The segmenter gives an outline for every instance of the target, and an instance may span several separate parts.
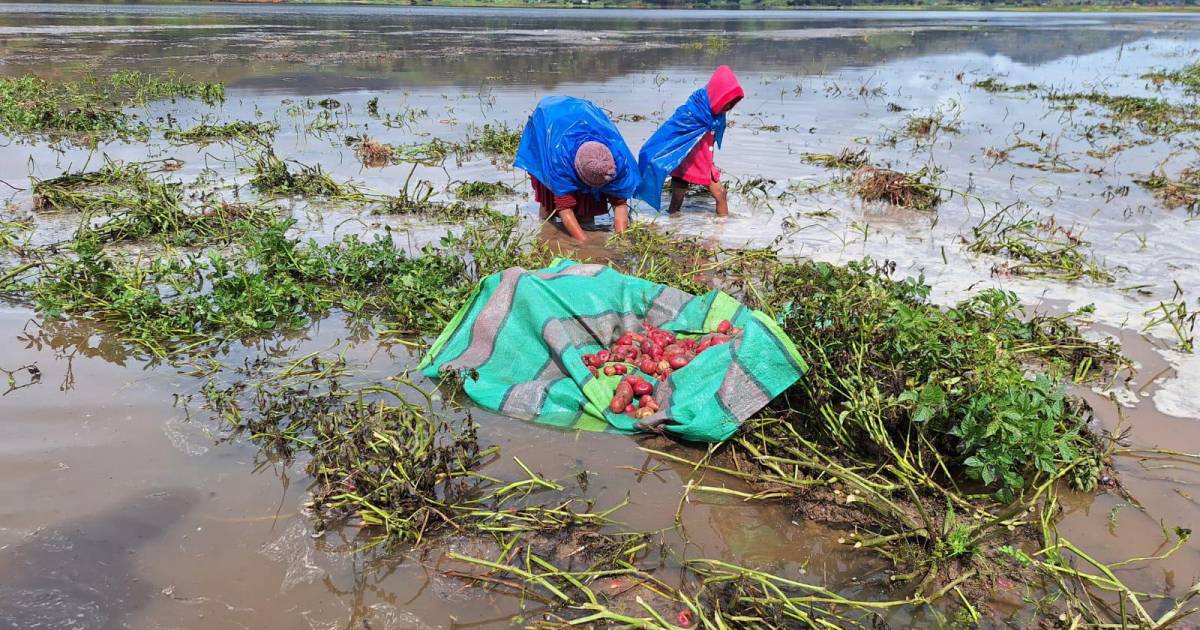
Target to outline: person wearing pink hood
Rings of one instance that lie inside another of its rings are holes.
[[[705,87],[696,91],[644,144],[639,154],[639,168],[641,179],[636,196],[657,209],[661,203],[662,183],[669,172],[671,179],[671,199],[668,211],[672,213],[680,210],[689,185],[704,186],[711,192],[716,204],[715,213],[720,216],[728,215],[726,191],[720,180],[720,172],[714,164],[714,150],[721,146],[726,125],[726,114],[746,95],[733,71],[726,65],[716,69]]]

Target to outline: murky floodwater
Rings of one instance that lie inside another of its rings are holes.
[[[1146,310],[1181,287],[1192,310],[1200,287],[1200,239],[1184,210],[1168,210],[1131,180],[1160,169],[1172,174],[1197,159],[1195,136],[1146,143],[1100,158],[1084,133],[1095,108],[1064,112],[1026,94],[991,94],[970,85],[986,77],[1080,92],[1159,93],[1139,76],[1152,68],[1177,68],[1198,57],[1200,18],[1168,15],[974,14],[479,11],[368,7],[0,4],[0,73],[69,77],[97,69],[171,70],[227,84],[227,102],[214,108],[187,103],[151,104],[150,116],[172,115],[183,128],[197,121],[276,120],[276,152],[386,193],[399,189],[410,167],[363,168],[343,137],[363,133],[393,145],[463,137],[485,122],[520,126],[536,100],[552,93],[587,97],[613,113],[634,150],[719,62],[734,66],[747,90],[717,159],[731,181],[770,180],[732,199],[732,216],[717,220],[702,197],[673,219],[642,211],[637,218],[732,245],[773,244],[789,254],[839,261],[868,255],[896,260],[903,274],[925,274],[939,300],[954,301],[969,289],[997,285],[1017,292],[1029,305],[1057,310],[1095,304],[1099,330],[1117,333],[1139,369],[1111,392],[1085,392],[1104,428],[1131,427],[1131,445],[1200,451],[1199,360],[1176,350],[1168,328],[1141,332]],[[44,323],[23,307],[0,310],[0,368],[37,363],[42,379],[0,397],[0,626],[19,628],[191,627],[388,628],[506,625],[520,612],[514,599],[483,592],[447,576],[441,552],[412,558],[352,554],[354,530],[315,539],[300,509],[307,483],[302,464],[284,466],[233,440],[185,403],[203,382],[176,369],[136,357],[86,322]],[[642,532],[671,527],[689,470],[644,454],[630,437],[568,434],[501,418],[483,417],[481,438],[503,454],[488,473],[503,476],[515,455],[548,477],[566,480],[588,471],[586,492],[603,508],[630,499],[619,520]],[[695,497],[683,510],[685,530],[663,534],[667,547],[815,576],[847,592],[871,592],[880,568],[836,544],[835,535],[777,509]],[[1187,460],[1122,456],[1117,461],[1122,480],[1140,507],[1112,494],[1071,500],[1062,531],[1103,561],[1161,552],[1162,527],[1188,526],[1200,517],[1200,471]],[[1016,200],[1081,230],[1116,281],[1107,285],[1028,280],[992,274],[997,259],[965,255],[961,241],[988,211]],[[48,177],[110,159],[176,158],[184,164],[171,178],[245,183],[246,158],[231,146],[174,146],[157,140],[149,157],[144,143],[104,145],[95,151],[11,143],[0,152],[0,179],[14,187],[11,213],[29,214],[28,176]],[[866,148],[877,162],[900,169],[941,168],[943,185],[978,197],[954,196],[935,214],[884,212],[834,191],[806,191],[837,174],[801,161],[801,152],[836,153],[845,147]],[[233,350],[226,358],[345,351],[350,362],[382,378],[412,363],[404,346],[385,347],[330,318],[303,334]],[[443,232],[399,219],[300,205],[293,208],[302,228],[322,240],[390,226],[417,245]],[[1200,547],[1193,544],[1169,560],[1122,573],[1134,587],[1179,592],[1200,577]],[[524,190],[524,175],[483,158],[415,172],[439,190],[462,180],[497,180]],[[939,113],[960,130],[917,141],[901,133],[910,116]],[[40,215],[38,238],[50,242],[74,227],[71,217]],[[307,103],[332,97],[336,130],[320,131],[322,110]],[[366,114],[374,97],[382,114],[411,114],[391,127]],[[532,203],[512,197],[499,205],[533,218]],[[988,159],[988,149],[1013,148],[1010,161]],[[1056,169],[1030,167],[1049,154]]]

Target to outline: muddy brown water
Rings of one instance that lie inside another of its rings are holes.
[[[0,4],[0,73],[69,78],[98,69],[171,70],[227,84],[228,102],[212,108],[189,103],[152,103],[144,113],[180,121],[278,120],[277,152],[374,189],[394,193],[410,167],[363,168],[342,139],[358,132],[396,144],[463,137],[485,122],[519,126],[537,98],[550,94],[584,95],[611,111],[634,148],[721,62],[733,65],[747,87],[718,160],[731,183],[762,177],[768,184],[733,194],[729,219],[715,219],[705,198],[689,199],[681,216],[668,218],[640,207],[636,218],[733,246],[772,244],[788,254],[838,261],[869,255],[897,260],[902,274],[925,274],[937,300],[950,303],[972,289],[996,285],[1016,292],[1029,307],[1057,311],[1095,303],[1096,334],[1116,335],[1137,367],[1109,387],[1079,391],[1095,408],[1098,428],[1128,429],[1127,446],[1200,452],[1199,364],[1161,327],[1144,331],[1146,309],[1181,287],[1192,310],[1200,283],[1200,238],[1184,210],[1167,210],[1131,180],[1161,167],[1172,173],[1196,158],[1195,136],[1139,144],[1110,159],[1093,158],[1074,124],[1093,114],[1052,112],[1040,99],[988,94],[969,85],[989,76],[1065,89],[1191,98],[1137,78],[1151,68],[1177,68],[1198,57],[1200,22],[1195,16],[1162,14],[790,13],[479,10],[304,6]],[[243,440],[231,440],[194,402],[202,381],[177,367],[139,357],[87,321],[45,322],[23,305],[0,306],[0,369],[37,363],[40,380],[18,372],[16,388],[0,397],[0,628],[214,627],[341,628],[502,627],[530,619],[517,600],[446,577],[445,548],[418,553],[355,554],[362,537],[352,528],[315,538],[302,506],[308,481],[301,463],[272,462]],[[689,469],[647,455],[633,437],[568,433],[477,413],[484,441],[501,449],[488,474],[515,475],[512,456],[568,485],[586,470],[588,496],[601,508],[630,500],[616,515],[626,529],[663,532],[668,573],[681,555],[717,557],[803,576],[862,597],[885,597],[880,564],[836,542],[843,533],[797,520],[786,509],[696,495],[683,507],[683,530],[672,528]],[[1117,474],[1134,501],[1112,494],[1066,497],[1062,533],[1104,562],[1155,554],[1163,550],[1164,529],[1192,526],[1200,516],[1200,471],[1194,458],[1127,453],[1116,458]],[[1112,286],[994,276],[995,259],[967,256],[959,240],[994,205],[1019,201],[1085,229],[1095,255],[1118,275]],[[944,168],[943,183],[987,201],[952,200],[931,216],[880,210],[833,192],[796,192],[833,175],[798,159],[799,151],[834,153],[849,145],[866,147],[878,161],[909,170],[930,164]],[[185,161],[175,180],[215,177],[227,193],[246,180],[236,146],[171,146],[157,132],[151,144],[111,142],[95,150],[9,142],[0,153],[0,178],[14,187],[101,161],[172,157]],[[345,352],[350,363],[381,379],[415,363],[406,348],[350,331],[333,316],[302,332],[232,349],[221,359]],[[321,240],[389,227],[416,248],[448,229],[297,202],[292,209],[301,229]],[[1200,546],[1192,542],[1172,558],[1118,569],[1134,588],[1180,593],[1200,578]],[[485,158],[415,171],[439,190],[461,180],[503,181],[525,191],[523,175]],[[1061,173],[984,159],[986,148],[1014,146],[1025,139],[1048,147],[1074,170]],[[960,131],[923,142],[894,138],[909,116],[937,111],[959,123]],[[35,242],[52,242],[74,229],[70,216],[38,215]],[[338,129],[320,134],[309,127],[322,111],[308,102],[336,98]],[[391,128],[365,113],[374,96],[384,114],[425,111]],[[895,625],[936,625],[936,616],[907,610],[890,619]],[[1022,603],[1016,591],[984,612],[999,620]],[[6,214],[31,215],[28,191],[16,190]],[[523,196],[496,204],[532,219],[537,211]],[[582,250],[591,257],[604,255],[602,232]],[[569,248],[551,226],[542,237]]]

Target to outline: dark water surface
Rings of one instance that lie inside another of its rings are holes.
[[[1096,157],[1075,124],[1101,116],[1086,107],[1067,115],[1037,98],[987,93],[970,85],[986,76],[1070,90],[1193,98],[1139,78],[1153,68],[1178,68],[1198,58],[1200,18],[1160,14],[536,11],[322,6],[0,4],[0,73],[66,78],[127,68],[226,82],[228,101],[217,107],[155,102],[146,111],[189,126],[199,120],[278,120],[275,148],[281,154],[384,192],[396,192],[411,167],[363,168],[342,138],[359,132],[393,145],[464,136],[486,123],[520,126],[537,99],[554,93],[588,97],[611,111],[634,148],[722,62],[734,66],[749,94],[736,111],[718,162],[733,185],[761,178],[769,183],[733,194],[731,217],[717,220],[704,199],[689,201],[682,216],[668,219],[642,208],[636,218],[733,246],[773,244],[786,253],[838,261],[869,255],[897,260],[902,274],[925,274],[940,301],[953,301],[974,287],[999,286],[1016,291],[1030,307],[1057,310],[1095,304],[1099,332],[1117,334],[1140,365],[1131,381],[1085,393],[1104,427],[1131,426],[1135,446],[1200,451],[1199,361],[1177,350],[1167,329],[1142,330],[1148,308],[1181,286],[1192,306],[1200,284],[1200,236],[1186,211],[1168,210],[1132,181],[1158,169],[1174,172],[1198,159],[1194,136],[1140,143],[1112,157]],[[274,463],[243,442],[223,440],[222,427],[182,404],[203,382],[173,367],[136,357],[86,322],[41,323],[27,307],[0,308],[0,368],[37,362],[43,379],[0,397],[0,628],[400,628],[506,626],[520,611],[518,602],[447,577],[442,549],[415,557],[354,554],[356,530],[316,538],[300,509],[308,482],[301,464]],[[512,474],[514,455],[547,477],[563,480],[591,471],[587,495],[604,507],[631,500],[617,515],[630,529],[671,529],[689,469],[649,456],[630,437],[568,434],[502,418],[482,417],[482,439],[502,450],[489,475]],[[855,595],[883,597],[881,567],[837,542],[840,533],[797,520],[784,509],[694,495],[683,511],[685,531],[664,535],[671,548],[806,575]],[[1114,495],[1070,498],[1062,531],[1106,562],[1160,552],[1161,528],[1198,522],[1200,473],[1190,460],[1162,462],[1121,456],[1118,472],[1141,509]],[[1016,200],[1083,230],[1095,255],[1118,276],[1112,285],[1022,279],[993,274],[998,259],[968,255],[961,240],[986,213]],[[244,184],[245,155],[232,146],[172,146],[156,134],[150,146],[115,142],[95,150],[10,142],[0,152],[0,178],[16,187],[102,160],[183,159],[180,182],[204,176]],[[935,216],[882,210],[833,191],[804,192],[832,174],[799,158],[801,152],[835,153],[847,146],[867,148],[878,161],[900,169],[941,168],[943,185],[976,196],[948,201]],[[406,348],[348,331],[335,316],[302,334],[235,349],[225,359],[346,352],[349,361],[380,379],[414,363]],[[416,246],[445,232],[405,220],[295,204],[301,228],[320,240],[390,227]],[[1200,576],[1200,550],[1193,543],[1168,561],[1121,571],[1136,588],[1181,592]],[[524,176],[485,158],[415,171],[439,190],[464,180],[504,181],[524,191]],[[1019,146],[1023,140],[1050,147],[1070,171],[1030,168],[1037,156],[992,163],[987,149]],[[931,112],[955,121],[960,131],[920,143],[900,134],[910,116]],[[70,217],[41,215],[36,239],[49,242],[75,228]],[[337,131],[313,132],[320,111],[307,100],[338,99]],[[373,97],[384,113],[426,112],[391,128],[365,113]],[[533,218],[532,203],[513,197],[500,206]],[[9,212],[30,214],[30,194],[18,190]]]

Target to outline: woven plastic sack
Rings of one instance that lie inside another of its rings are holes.
[[[514,267],[484,279],[472,297],[440,335],[419,367],[429,378],[454,372],[463,378],[465,392],[479,407],[508,416],[566,428],[599,431],[665,431],[691,441],[720,442],[734,433],[741,423],[802,377],[808,369],[793,344],[773,320],[761,312],[748,309],[726,293],[716,291],[697,297],[674,288],[619,273],[610,267],[558,259],[547,269],[532,271]],[[592,376],[581,357],[612,345],[625,331],[642,331],[644,322],[681,335],[709,333],[725,318],[743,331],[730,342],[709,348],[662,383],[643,374],[655,387],[654,397],[660,408],[655,414],[641,420],[607,409],[621,376]]]

